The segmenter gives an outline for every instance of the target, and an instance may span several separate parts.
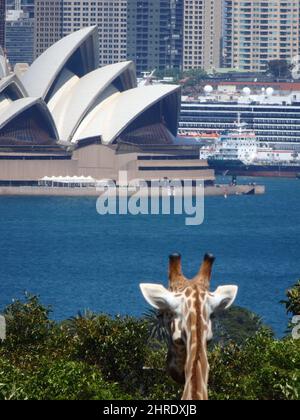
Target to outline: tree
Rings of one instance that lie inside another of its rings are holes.
[[[191,87],[199,85],[201,82],[203,80],[207,78],[207,73],[202,69],[190,69],[192,70],[185,71],[183,74],[183,78],[187,80],[185,84],[185,86],[191,86]]]
[[[231,342],[234,342],[239,345],[244,343],[248,338],[252,337],[262,328],[268,329],[263,323],[260,317],[247,309],[236,306],[233,306],[227,310],[217,313],[213,318],[213,339],[211,345],[213,346],[217,345],[224,346]],[[268,330],[272,333],[271,329]]]
[[[285,78],[289,78],[291,75],[290,70],[292,69],[286,60],[272,60],[268,62],[267,67],[268,65],[268,69],[267,71],[273,74],[273,75],[276,79]]]
[[[280,302],[283,303],[286,307],[287,313],[293,316],[298,315],[300,315],[300,279],[293,287],[286,292],[287,300]]]

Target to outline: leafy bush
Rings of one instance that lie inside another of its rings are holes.
[[[12,365],[6,360],[0,359],[0,400],[24,399],[41,400],[101,400],[128,399],[129,397],[120,391],[116,384],[109,384],[104,381],[99,371],[83,363],[62,360],[60,361],[53,361],[43,358],[39,361],[39,365],[32,370],[22,370]]]
[[[153,342],[152,348],[149,349],[142,378],[142,385],[140,391],[141,396],[147,399],[154,400],[180,400],[182,392],[182,387],[173,381],[167,372],[166,367],[167,347],[164,345],[159,345],[155,346]]]
[[[97,315],[89,314],[89,316],[79,316],[65,324],[63,328],[72,338],[72,352],[71,357],[99,367],[107,380],[121,382],[126,389],[135,392],[139,387],[140,378],[143,373],[143,368],[148,349],[147,345],[148,335],[148,330],[145,322],[129,317],[124,318],[118,317],[113,319],[106,315]]]
[[[263,326],[261,318],[248,310],[237,306],[234,306],[225,311],[222,311],[216,314],[213,319],[213,329],[214,335],[212,345],[218,344],[222,346],[230,342],[234,342],[238,344],[244,343],[246,339],[255,335]]]
[[[286,294],[287,298],[287,300],[282,302],[286,307],[287,313],[292,315],[292,316],[296,315],[300,315],[300,279],[292,288],[288,290]]]
[[[285,305],[286,309],[288,315],[292,315],[288,326],[287,332],[290,333],[294,330],[295,326],[295,325],[292,318],[295,316],[300,316],[300,279],[295,285],[286,292],[286,298],[288,299],[280,302]]]
[[[20,350],[30,351],[34,349],[39,350],[49,338],[50,332],[53,327],[54,323],[49,320],[50,308],[44,307],[39,301],[37,297],[26,294],[25,297],[25,302],[18,300],[15,301],[5,309],[4,313],[7,325],[7,338],[5,343],[5,347],[9,353],[17,348]]]
[[[232,344],[222,348],[218,346],[210,355],[211,372],[210,379],[210,386],[211,398],[215,399],[230,400],[293,400],[300,399],[300,341],[290,339],[280,340],[274,340],[270,332],[262,329],[259,333],[245,342],[243,346]]]
[[[150,331],[155,327],[155,315],[141,320],[130,317],[120,317],[112,318],[106,315],[84,314],[59,324],[49,319],[50,308],[45,308],[35,296],[26,296],[25,301],[16,301],[5,310],[8,325],[7,340],[0,344],[0,399],[130,399],[179,399],[183,389],[173,382],[166,373],[165,364],[167,349],[164,342],[158,340],[159,334],[151,337]],[[259,318],[241,309],[233,308],[226,317],[218,320],[217,331],[218,346],[213,347],[209,355],[211,367],[210,382],[210,395],[212,399],[260,399],[264,400],[277,399],[300,399],[300,340],[287,339],[279,341],[274,339],[269,329],[256,330],[261,327]]]

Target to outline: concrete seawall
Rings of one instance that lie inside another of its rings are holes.
[[[261,195],[265,194],[265,186],[261,185],[239,185],[235,186],[223,185],[216,185],[212,187],[206,187],[205,190],[205,195],[208,196],[220,196],[229,195],[227,196],[234,195]]]
[[[95,189],[97,188],[81,187],[83,188],[74,187],[76,188],[56,187],[0,187],[0,196],[72,196],[76,197],[85,196],[98,197],[102,192]],[[261,195],[265,193],[265,187],[261,185],[239,185],[235,186],[225,185],[214,185],[216,186],[205,187],[205,196],[221,196],[244,195]],[[160,191],[159,195],[176,195],[176,192],[168,190],[164,193]],[[137,191],[130,191],[129,189],[128,193],[129,197]],[[121,190],[117,192],[120,195],[124,195]],[[195,194],[195,189],[193,189],[193,194]],[[142,189],[140,195],[143,195]],[[145,196],[149,193],[145,192]]]

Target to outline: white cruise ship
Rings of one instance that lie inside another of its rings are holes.
[[[235,130],[236,115],[241,114],[241,120],[246,123],[249,130],[255,132],[260,148],[265,150],[267,157],[278,157],[272,152],[278,150],[278,155],[284,151],[293,154],[300,154],[300,83],[281,83],[262,86],[262,84],[250,83],[248,88],[245,83],[231,82],[225,82],[216,86],[204,86],[203,95],[196,97],[182,97],[181,113],[179,127],[179,135],[183,136],[190,132],[199,136],[203,133],[214,132],[221,134],[226,131]]]

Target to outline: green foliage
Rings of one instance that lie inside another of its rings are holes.
[[[230,342],[234,342],[238,344],[244,343],[246,339],[255,335],[263,326],[261,318],[247,309],[235,306],[216,314],[213,319],[213,328],[214,336],[212,344],[214,345],[218,344],[223,346]]]
[[[173,79],[173,83],[177,84],[182,81],[184,80],[184,86],[187,87],[194,87],[198,85],[204,80],[208,78],[207,74],[204,70],[199,68],[200,69],[192,69],[182,72],[181,72],[177,69],[172,69],[158,70],[155,72],[155,76],[159,79],[163,79],[165,77],[172,77]]]
[[[268,71],[273,74],[274,77],[279,78],[284,78],[291,77],[291,66],[286,60],[276,59],[272,60],[267,63],[267,71]]]
[[[286,294],[287,298],[287,300],[282,302],[286,307],[287,313],[292,315],[292,316],[296,315],[300,315],[300,279],[292,288],[288,290]]]
[[[185,84],[186,87],[193,87],[199,85],[201,82],[202,81],[207,78],[207,74],[204,70],[200,69],[192,69],[183,73],[183,77],[184,79],[188,79]]]
[[[269,331],[262,329],[259,333],[245,342],[243,346],[239,346],[236,344],[230,344],[224,348],[218,347],[210,354],[211,375],[210,376],[210,390],[212,399],[231,400],[296,400],[300,399],[300,340],[287,339],[280,341],[273,338]]]
[[[174,80],[174,82],[180,80],[182,73],[177,69],[167,69],[163,70],[156,70],[155,73],[155,77],[159,78],[157,79],[162,79],[165,77],[172,77]]]
[[[161,343],[167,344],[168,343],[170,338],[168,330],[164,324],[163,316],[161,312],[158,310],[151,308],[145,313],[144,318],[148,325],[149,336],[151,340],[152,339],[156,340]]]
[[[285,305],[286,309],[288,315],[292,315],[288,326],[287,332],[290,333],[295,328],[295,324],[293,324],[292,319],[295,316],[300,315],[300,279],[293,287],[286,292],[286,297],[287,299],[283,301],[280,302]]]
[[[45,307],[41,304],[36,296],[25,295],[26,301],[24,302],[17,300],[7,307],[4,313],[7,325],[7,339],[4,347],[10,352],[16,348],[28,351],[34,348],[38,349],[42,347],[48,339],[53,323],[49,320],[50,308]]]
[[[111,381],[117,381],[123,383],[125,387],[130,389],[131,391],[136,389],[136,384],[143,371],[143,367],[147,350],[148,329],[145,322],[129,317],[124,318],[118,317],[113,319],[106,315],[95,316],[91,317],[77,316],[63,327],[72,338],[72,357],[78,360],[84,361],[90,364],[99,366],[105,378]]]
[[[112,383],[106,383],[98,370],[86,364],[72,361],[52,361],[47,358],[42,358],[37,366],[33,369],[22,370],[12,365],[6,360],[0,359],[0,400],[82,400],[129,399],[126,395],[119,390],[117,385]]]
[[[145,368],[143,376],[142,395],[151,400],[180,400],[182,392],[182,387],[174,382],[167,373],[166,368],[167,349],[165,345],[160,346],[158,343],[152,350],[148,352],[147,358],[145,364]]]
[[[151,314],[143,320],[127,317],[114,317],[86,313],[59,324],[49,320],[50,309],[43,306],[35,296],[26,296],[24,302],[16,301],[5,310],[8,324],[7,339],[0,344],[0,399],[51,399],[81,399],[85,400],[102,399],[162,399],[175,400],[181,398],[182,388],[173,382],[167,374],[165,364],[167,350],[166,345],[155,326],[156,313]],[[263,329],[256,333],[261,324],[260,319],[248,312],[239,308],[233,308],[230,312],[219,317],[216,327],[218,346],[212,348],[209,355],[211,367],[210,384],[211,398],[221,400],[233,399],[292,400],[300,399],[300,340],[287,339],[279,341],[274,339],[269,330]]]

